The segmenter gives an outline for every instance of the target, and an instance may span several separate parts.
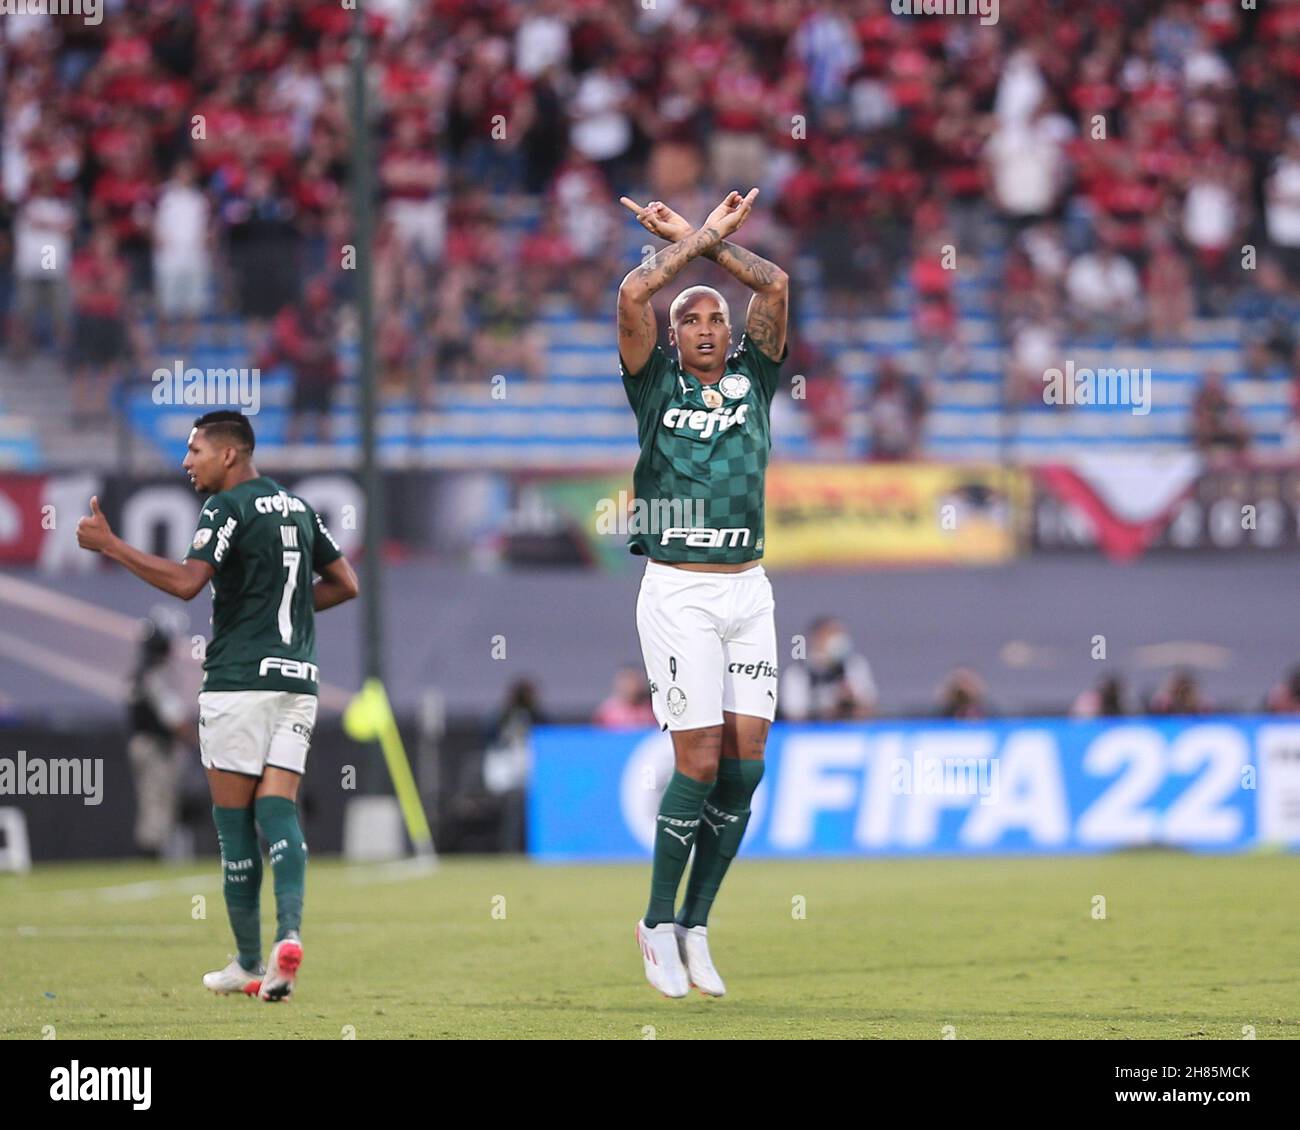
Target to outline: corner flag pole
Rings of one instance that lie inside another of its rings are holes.
[[[353,11],[349,43],[351,90],[352,163],[350,184],[353,215],[357,301],[360,340],[359,379],[361,398],[362,482],[366,502],[363,559],[363,688],[345,712],[344,728],[355,741],[380,743],[409,837],[418,856],[434,855],[432,838],[411,768],[382,680],[383,630],[380,550],[384,520],[383,497],[375,450],[375,346],[371,258],[373,199],[370,122],[367,101],[367,51],[362,1],[357,0]]]
[[[353,12],[349,45],[351,88],[352,147],[351,196],[353,216],[357,302],[360,337],[359,378],[361,401],[362,481],[366,502],[363,561],[365,580],[363,591],[364,638],[363,649],[365,678],[382,679],[382,601],[379,553],[382,536],[383,502],[375,453],[375,381],[372,270],[371,257],[373,192],[370,163],[370,125],[367,104],[367,51],[362,4],[358,2]]]

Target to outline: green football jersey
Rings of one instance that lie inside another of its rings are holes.
[[[207,563],[213,567],[213,632],[204,661],[203,691],[270,690],[317,694],[319,678],[315,652],[313,574],[342,556],[338,545],[310,506],[264,475],[213,496],[205,501],[188,556]]]
[[[640,454],[634,473],[635,505],[628,544],[630,552],[670,563],[742,563],[763,557],[765,476],[770,446],[770,407],[787,349],[778,362],[768,358],[744,334],[737,349],[726,360],[724,374],[716,384],[705,385],[657,345],[640,371],[631,375],[619,359],[626,394],[636,414]]]

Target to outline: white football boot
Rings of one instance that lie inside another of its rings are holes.
[[[202,980],[204,986],[214,992],[222,995],[241,993],[252,996],[257,994],[261,985],[262,972],[248,972],[239,963],[238,958],[234,958],[225,969],[204,973]]]
[[[261,1000],[271,1002],[286,1000],[291,997],[297,973],[303,957],[303,947],[300,939],[296,933],[291,933],[272,947],[267,964],[267,972],[263,977],[258,995]]]
[[[689,992],[690,985],[686,970],[682,964],[672,921],[662,923],[649,929],[641,919],[636,926],[636,936],[643,958],[646,977],[650,984],[666,997],[675,998],[685,997]]]
[[[690,982],[703,994],[719,998],[725,995],[725,985],[713,964],[709,950],[707,926],[699,925],[689,928],[675,923],[676,937],[682,959],[687,969]]]

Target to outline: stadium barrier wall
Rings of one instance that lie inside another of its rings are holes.
[[[137,804],[127,752],[128,733],[122,728],[67,729],[21,724],[0,728],[0,808],[16,807],[25,814],[33,863],[131,857],[136,854],[132,835]],[[408,744],[425,807],[439,852],[522,852],[523,793],[494,792],[485,785],[482,765],[485,740],[481,725],[473,720],[451,724],[440,739],[437,759],[430,757],[413,719],[398,719]],[[361,747],[346,737],[337,718],[317,725],[300,794],[304,831],[313,856],[333,855],[342,851],[345,806],[351,797],[392,792],[377,747]],[[179,788],[180,820],[193,857],[212,857],[218,853],[207,787],[197,750],[183,750]],[[74,781],[65,764],[54,770],[54,762],[82,762]],[[50,791],[54,781],[77,784],[79,791]],[[19,769],[24,770],[22,792],[14,788]]]
[[[1280,717],[1208,716],[1193,718],[1136,718],[1095,721],[1016,719],[981,722],[921,721],[774,726],[768,743],[766,772],[755,799],[744,852],[767,857],[1076,853],[1159,846],[1220,853],[1300,843],[1300,722]],[[673,770],[668,733],[604,731],[586,727],[542,727],[534,732],[534,766],[527,825],[529,853],[544,860],[611,860],[649,857],[660,794]]]
[[[773,462],[768,478],[765,561],[771,569],[916,564],[997,564],[1024,552],[1080,554],[1126,560],[1145,554],[1293,553],[1300,549],[1300,467],[1292,460],[1209,466],[1195,453],[1121,455],[1111,454],[1019,469],[977,464],[887,463],[845,466]],[[639,517],[631,495],[630,470],[556,472],[483,470],[388,470],[382,476],[390,542],[413,552],[523,566],[561,565],[632,571],[637,565],[626,551],[626,537]],[[74,471],[32,475],[0,472],[0,565],[34,566],[49,574],[90,568],[75,539],[75,522],[56,518],[84,514],[93,493],[116,530],[144,549],[167,556],[183,555],[196,524],[200,500],[178,474],[128,475]],[[263,469],[312,502],[348,553],[359,550],[366,501],[355,476],[345,471],[283,472],[270,465]]]

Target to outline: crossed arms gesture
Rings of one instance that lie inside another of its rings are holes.
[[[644,366],[656,342],[656,325],[651,296],[673,279],[693,257],[708,257],[754,291],[747,313],[745,332],[756,347],[772,360],[780,360],[785,347],[788,309],[788,276],[780,267],[725,239],[739,229],[748,217],[759,191],[756,187],[743,197],[733,190],[711,213],[699,230],[663,202],[653,201],[644,207],[624,195],[620,201],[650,233],[670,242],[669,246],[633,270],[624,278],[619,291],[618,317],[620,354],[628,371],[634,373]]]

